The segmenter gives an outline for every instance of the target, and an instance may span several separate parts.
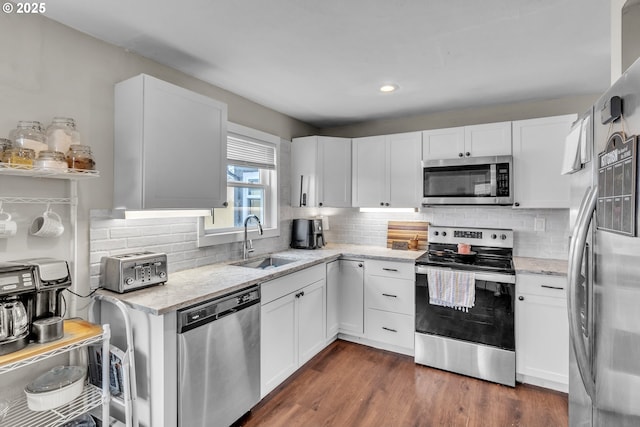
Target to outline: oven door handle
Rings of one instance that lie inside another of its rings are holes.
[[[472,270],[467,272],[473,272],[475,276],[475,280],[486,281],[501,283],[506,283],[515,284],[515,275],[504,274],[487,272],[475,271]],[[422,274],[426,275],[429,269],[434,269],[434,267],[427,266],[421,265],[416,265],[415,270],[416,274]],[[468,271],[466,270],[460,270],[452,268],[444,267],[437,267],[437,269],[440,269],[452,271]]]

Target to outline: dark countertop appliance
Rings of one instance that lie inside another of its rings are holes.
[[[314,249],[323,247],[326,243],[323,234],[322,219],[294,219],[292,224],[291,247],[297,249]]]

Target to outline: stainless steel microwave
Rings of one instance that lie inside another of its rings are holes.
[[[442,205],[513,205],[513,161],[512,156],[491,156],[489,157],[468,157],[460,159],[449,159],[422,161],[423,175],[423,206]]]

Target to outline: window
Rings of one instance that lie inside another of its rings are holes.
[[[206,217],[201,221],[198,239],[198,246],[205,246],[243,240],[244,220],[249,215],[256,215],[260,220],[265,231],[263,237],[278,236],[277,162],[279,145],[279,137],[228,122],[227,151],[227,208],[214,209],[214,217]],[[255,229],[255,223],[251,222],[252,230]]]

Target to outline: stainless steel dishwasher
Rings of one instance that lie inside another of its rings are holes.
[[[256,286],[178,311],[177,321],[178,337],[178,426],[183,427],[228,427],[253,407],[260,400],[260,292]]]

